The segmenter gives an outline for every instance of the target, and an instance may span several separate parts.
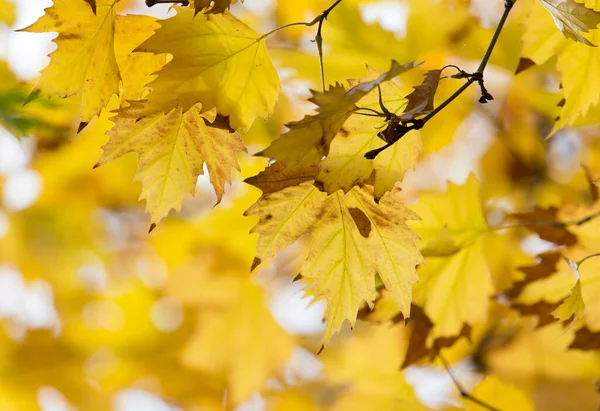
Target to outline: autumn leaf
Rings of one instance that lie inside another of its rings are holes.
[[[600,22],[600,14],[593,11],[578,3],[573,0],[540,0],[542,4],[553,16],[555,24],[566,37],[571,40],[582,43],[588,46],[593,46],[595,45],[579,33],[581,32],[586,33],[596,28]]]
[[[431,70],[426,73],[424,81],[421,85],[414,87],[414,91],[406,97],[408,101],[408,103],[404,111],[400,116],[400,120],[405,121],[410,121],[421,115],[428,114],[434,110],[434,99],[440,79],[441,74],[441,70]]]
[[[266,118],[271,114],[279,92],[279,81],[277,73],[267,53],[263,37],[229,14],[209,15],[200,14],[194,17],[194,12],[190,9],[178,7],[176,16],[161,22],[161,27],[156,34],[139,46],[135,51],[158,53],[169,53],[174,57],[151,84],[152,92],[149,98],[149,112],[169,111],[177,106],[181,106],[185,111],[200,101],[206,109],[216,107],[219,114],[230,117],[231,126],[235,129],[248,129],[257,117]]]
[[[389,70],[380,74],[375,70],[367,66],[369,73],[366,80],[348,80],[351,87],[348,91],[339,87],[332,87],[329,93],[313,93],[313,98],[311,101],[317,105],[317,109],[320,114],[324,116],[329,116],[351,107],[376,88],[401,74],[423,64],[421,63],[410,62],[402,65],[393,60]],[[375,77],[373,80],[367,80],[371,77]]]
[[[571,325],[580,318],[583,324],[593,331],[600,331],[600,306],[597,302],[600,291],[597,282],[596,270],[599,263],[593,259],[582,264],[564,257],[557,267],[555,271],[537,281],[528,284],[516,299],[517,303],[530,305],[540,301],[559,304],[552,312],[553,316],[562,321],[570,321]]]
[[[363,410],[368,408],[377,409],[403,409],[417,411],[424,411],[428,408],[417,399],[415,391],[407,381],[404,373],[398,371],[403,360],[406,337],[404,327],[397,325],[386,324],[377,326],[370,326],[356,331],[352,338],[342,344],[333,352],[325,351],[322,355],[325,366],[325,372],[331,381],[342,386],[353,386],[350,390],[341,391],[339,400],[334,405],[333,410]]]
[[[200,315],[197,329],[182,352],[182,362],[189,367],[213,374],[224,373],[227,377],[231,400],[236,403],[246,399],[255,391],[261,389],[267,377],[274,373],[292,353],[292,338],[282,330],[272,317],[266,304],[263,290],[258,286],[248,281],[239,286],[238,299],[225,309],[203,309]]]
[[[592,88],[588,86],[597,80],[590,75],[590,70],[600,69],[600,51],[596,48],[587,47],[578,43],[573,43],[565,47],[558,57],[557,64],[557,69],[561,73],[564,92],[565,104],[555,125],[554,130],[573,124],[587,114],[590,109],[597,105],[598,101],[598,93]],[[589,37],[596,41],[600,40],[600,35],[596,29]],[[583,65],[584,60],[590,63],[587,65]]]
[[[313,165],[319,162],[328,152],[332,141],[352,112],[350,107],[346,109],[332,115],[323,117],[319,115],[315,116],[305,116],[302,120],[286,124],[289,131],[276,140],[268,147],[257,154],[271,158],[286,164],[291,168]],[[337,93],[338,89],[343,90],[343,86],[337,85],[329,88],[328,93]],[[313,92],[313,96],[318,95],[317,92]]]
[[[74,95],[82,95],[82,121],[87,122],[105,106],[112,95],[118,92],[120,77],[114,50],[114,29],[116,17],[115,2],[108,0],[102,0],[99,14],[95,16],[88,4],[82,1],[55,0],[53,6],[46,10],[46,14],[33,24],[22,30],[30,32],[46,32],[55,31],[59,34],[55,42],[59,48],[51,56],[51,63],[43,70],[37,87],[46,93],[63,97]],[[73,59],[72,55],[78,55],[77,59]]]
[[[356,108],[355,104],[369,94],[373,97],[367,105],[373,106],[377,100],[373,91],[376,87],[387,82],[400,74],[420,65],[413,62],[402,65],[393,60],[391,66],[387,72],[379,73],[371,69],[369,75],[366,80],[349,80],[350,90],[338,83],[332,85],[324,92],[312,91],[312,97],[308,100],[316,105],[318,114],[306,116],[300,121],[290,123],[286,125],[290,131],[282,136],[259,154],[284,162],[291,168],[315,164],[329,154],[331,144],[336,136],[347,137],[349,133],[343,126]],[[370,127],[378,121],[365,123],[364,128],[368,128],[370,135],[375,138],[376,132]],[[327,192],[332,192],[338,189],[331,187]],[[360,148],[365,147],[359,141]],[[398,98],[397,92],[394,97]],[[359,122],[365,119],[361,118]]]
[[[463,186],[448,185],[447,193],[433,193],[422,195],[417,204],[412,207],[421,217],[420,221],[410,222],[410,226],[421,236],[420,249],[425,258],[425,264],[418,269],[420,281],[414,288],[414,301],[421,306],[434,325],[428,338],[428,346],[436,337],[452,337],[460,333],[464,323],[473,324],[486,319],[489,299],[493,291],[483,247],[483,235],[487,228],[479,197],[479,183],[472,175]]]
[[[320,171],[317,179],[328,193],[332,193],[339,189],[346,191],[350,190],[354,185],[364,185],[374,173],[375,198],[379,198],[388,191],[392,189],[397,182],[402,180],[406,171],[414,168],[422,150],[421,136],[416,132],[410,133],[403,137],[396,145],[373,160],[364,157],[365,153],[380,146],[382,142],[378,135],[385,125],[381,118],[362,116],[354,113],[347,120],[332,142],[330,151],[327,156],[320,164]],[[400,113],[407,103],[399,87],[393,83],[387,82],[380,87],[383,101],[389,111],[393,113]],[[359,108],[379,109],[379,90],[374,90],[359,101]]]
[[[246,151],[239,135],[231,131],[221,118],[217,118],[214,110],[203,112],[199,103],[184,113],[181,108],[174,109],[165,115],[159,114],[149,117],[143,117],[145,101],[130,102],[130,106],[119,110],[114,120],[116,125],[108,132],[109,140],[103,147],[103,153],[96,166],[103,165],[129,152],[136,152],[138,156],[138,172],[135,178],[142,182],[142,190],[141,197],[147,199],[147,208],[154,226],[173,208],[179,210],[186,193],[194,194],[197,177],[203,173],[202,166],[206,164],[218,201],[223,197],[225,183],[231,183],[231,169],[239,169],[236,154]]]
[[[55,42],[59,48],[51,54],[51,62],[42,72],[37,88],[45,93],[63,98],[75,95],[81,96],[82,102],[81,121],[87,123],[106,106],[111,96],[118,93],[121,76],[118,64],[125,59],[141,41],[151,36],[156,26],[154,18],[147,16],[117,16],[115,8],[116,1],[102,0],[98,15],[94,15],[89,6],[80,0],[73,2],[65,0],[56,0],[51,8],[47,9],[45,15],[32,25],[22,30],[30,32],[59,32]],[[74,60],[71,54],[75,54],[79,57]]]
[[[389,80],[417,66],[414,62],[401,65],[393,61],[389,71],[381,73],[369,68],[369,75],[365,79],[348,81],[350,87],[347,91],[342,84],[336,84],[323,93],[313,91],[310,101],[317,105],[318,115],[307,116],[301,121],[288,124],[290,131],[282,136],[259,154],[284,162],[290,167],[318,164],[320,171],[316,179],[330,195],[341,188],[345,193],[355,185],[364,185],[374,172],[375,198],[379,198],[394,187],[396,182],[401,181],[406,171],[414,168],[422,149],[420,136],[415,133],[408,134],[397,145],[374,161],[364,158],[365,153],[382,145],[378,134],[385,126],[385,121],[381,118],[359,115],[358,110],[380,110],[379,92],[387,110],[393,113],[401,112],[407,102],[399,87]]]
[[[374,274],[379,273],[403,313],[409,316],[412,284],[418,281],[413,268],[422,260],[414,245],[417,236],[406,226],[406,220],[418,218],[396,198],[394,193],[388,193],[377,205],[368,189],[356,188],[344,195],[341,191],[328,195],[319,191],[309,180],[296,185],[278,184],[279,191],[267,193],[245,213],[251,216],[257,216],[261,219],[252,231],[259,234],[257,257],[261,262],[270,259],[304,235],[309,235],[312,241],[307,258],[301,269],[303,277],[313,279],[317,293],[325,296],[327,303],[327,327],[324,339],[326,344],[347,318],[353,326],[361,301],[373,302],[375,296]],[[287,176],[300,173],[267,170],[252,181],[260,187],[267,184],[274,188],[273,181],[290,181]]]

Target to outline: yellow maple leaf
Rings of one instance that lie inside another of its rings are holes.
[[[585,116],[588,111],[593,107],[598,105],[598,101],[600,94],[595,87],[589,87],[598,79],[592,73],[600,69],[600,49],[596,48],[592,48],[578,43],[573,43],[567,45],[558,57],[557,64],[557,69],[562,74],[561,79],[564,91],[565,104],[560,114],[559,120],[555,123],[554,131],[562,127],[575,124],[577,120]],[[600,32],[596,29],[589,37],[596,42],[600,42]]]
[[[112,95],[118,92],[120,77],[114,50],[114,31],[116,15],[115,1],[103,0],[98,3],[103,7],[98,7],[98,15],[94,14],[89,5],[82,1],[55,0],[53,6],[46,10],[45,14],[32,25],[22,30],[30,32],[58,32],[58,37],[54,40],[59,48],[51,54],[51,63],[43,70],[37,86],[41,91],[62,97],[82,94],[82,121],[87,122],[105,106]]]
[[[505,345],[487,354],[486,363],[492,372],[502,378],[518,384],[529,384],[534,376],[537,379],[546,378],[560,381],[587,378],[598,378],[600,367],[600,357],[597,352],[586,352],[578,350],[568,350],[568,346],[574,339],[573,329],[565,331],[562,325],[557,322],[540,328],[528,327],[523,329]]]
[[[552,312],[555,317],[561,321],[570,321],[570,326],[581,317],[585,311],[585,305],[582,296],[581,285],[581,281],[578,279],[573,287],[569,296],[559,307]]]
[[[266,304],[263,290],[248,280],[239,285],[236,301],[225,309],[203,309],[200,313],[198,328],[182,352],[182,362],[192,368],[215,374],[223,374],[228,382],[229,392],[228,396],[234,404],[248,398],[254,392],[261,389],[266,379],[283,365],[284,361],[290,357],[292,349],[292,337],[280,328],[273,318]]]
[[[515,301],[522,304],[530,305],[543,301],[550,303],[562,303],[552,314],[563,322],[572,318],[572,323],[581,318],[584,324],[592,331],[600,331],[600,291],[599,270],[600,264],[597,259],[591,259],[578,267],[576,262],[569,259],[564,259],[557,265],[557,272],[540,280],[528,284]],[[573,281],[574,271],[577,278]],[[578,250],[580,255],[582,250]]]
[[[320,172],[317,178],[327,192],[332,193],[339,189],[347,191],[353,186],[364,184],[374,172],[375,197],[379,198],[393,187],[396,182],[401,181],[406,171],[414,168],[422,150],[421,138],[418,132],[413,132],[406,135],[391,148],[373,160],[365,159],[364,154],[369,151],[380,147],[383,143],[377,134],[385,125],[381,118],[370,117],[354,114],[347,119],[344,125],[332,141],[331,147],[326,159],[320,163]],[[382,98],[387,109],[394,113],[399,113],[406,107],[407,101],[398,86],[390,82],[386,82],[381,87]],[[378,91],[372,91],[360,100],[359,107],[364,107],[372,109],[379,109],[379,96]]]
[[[271,114],[278,95],[279,81],[277,73],[267,53],[263,36],[256,32],[228,13],[213,15],[200,14],[195,17],[192,9],[177,7],[177,15],[161,22],[161,28],[148,40],[138,47],[136,51],[171,54],[173,58],[151,84],[152,92],[149,97],[149,110],[166,112],[180,105],[185,111],[198,102],[208,109],[216,107],[219,114],[230,117],[231,126],[235,129],[248,129],[257,117],[267,118]]]
[[[428,343],[439,337],[447,337],[459,335],[464,323],[472,324],[486,320],[490,296],[494,291],[484,253],[482,234],[487,230],[487,224],[483,214],[479,197],[479,183],[472,175],[463,186],[449,185],[446,193],[431,193],[422,195],[417,204],[411,207],[421,216],[421,220],[409,223],[421,238],[420,248],[426,262],[418,270],[420,280],[414,289],[414,302],[424,307],[425,312],[434,324],[428,338]]]
[[[148,89],[146,85],[156,78],[156,73],[166,64],[167,54],[158,54],[133,52],[136,47],[151,37],[160,26],[155,18],[148,16],[134,15],[122,16],[118,15],[116,19],[115,26],[115,54],[121,77],[121,91],[120,95],[123,102],[130,100],[141,100],[147,97]]]
[[[239,169],[236,155],[246,150],[239,135],[230,131],[214,111],[202,112],[200,103],[194,106],[184,113],[181,108],[175,108],[165,115],[161,114],[142,118],[146,102],[140,101],[118,111],[118,115],[114,118],[115,126],[108,132],[109,140],[103,147],[103,153],[96,166],[101,166],[129,152],[138,152],[138,172],[136,176],[142,183],[141,197],[147,199],[147,209],[150,213],[153,226],[159,222],[172,208],[179,210],[186,193],[194,193],[198,176],[203,173],[202,166],[206,164],[218,201],[223,197],[225,183],[231,183],[231,169]]]
[[[299,173],[282,172],[280,168],[268,169],[251,182],[260,188],[273,187],[276,191],[266,193],[246,214],[260,217],[259,221],[252,231],[258,233],[257,257],[259,261],[265,261],[303,236],[309,235],[312,241],[307,258],[300,270],[303,276],[314,280],[316,291],[327,299],[327,325],[324,339],[326,344],[347,318],[353,326],[361,301],[372,302],[376,295],[374,277],[376,272],[380,274],[385,285],[392,293],[395,301],[406,316],[410,314],[411,287],[417,280],[413,268],[423,260],[415,247],[416,235],[406,226],[406,221],[418,218],[396,198],[397,193],[389,193],[376,205],[371,189],[356,187],[345,195],[341,190],[329,195],[319,191],[305,175],[306,181],[296,185]],[[273,181],[283,182],[274,186]]]
[[[353,388],[341,391],[340,396],[331,409],[338,411],[381,410],[402,410],[423,411],[429,409],[418,400],[412,387],[407,382],[403,373],[399,371],[403,362],[408,341],[408,334],[405,328],[399,325],[384,324],[376,326],[366,326],[356,330],[352,336],[338,345],[333,346],[322,354],[325,370],[329,381],[339,384],[343,387],[348,385]]]
[[[595,45],[579,33],[581,32],[586,33],[596,28],[600,22],[600,14],[593,11],[578,3],[574,0],[540,0],[542,4],[552,15],[556,25],[565,36],[571,40],[591,46]]]
[[[37,87],[42,92],[64,98],[74,95],[82,96],[81,121],[87,123],[106,106],[111,96],[118,93],[121,77],[118,65],[126,60],[135,47],[150,36],[158,26],[154,18],[147,16],[117,16],[115,6],[119,2],[112,0],[102,0],[97,2],[97,15],[93,12],[89,5],[82,1],[55,0],[53,6],[47,9],[45,15],[41,17],[32,25],[22,30],[29,32],[58,32],[58,37],[54,40],[58,47],[50,56],[51,60],[49,65],[43,69]]]
[[[349,116],[351,110],[347,109],[334,116],[324,118],[317,116],[307,116],[300,121],[286,124],[290,131],[280,137],[264,150],[257,154],[284,162],[292,168],[312,165],[318,163],[329,150],[331,142]]]
[[[316,180],[323,185],[325,191],[330,194],[340,189],[346,192],[354,185],[364,185],[375,170],[375,197],[379,198],[393,187],[396,182],[402,179],[406,171],[414,167],[422,148],[419,133],[412,133],[406,136],[391,149],[373,161],[365,158],[364,154],[370,150],[381,146],[382,142],[377,133],[387,125],[382,118],[368,117],[353,113],[361,108],[368,110],[379,110],[379,93],[375,88],[380,87],[383,102],[392,113],[400,112],[407,103],[398,86],[388,81],[420,64],[412,62],[402,65],[393,60],[390,69],[382,73],[368,67],[369,71],[367,78],[360,80],[349,80],[349,89],[338,83],[332,86],[325,92],[312,91],[311,101],[317,106],[318,115],[307,116],[301,121],[288,124],[290,131],[282,136],[259,154],[284,162],[291,168],[310,165],[319,163],[320,171]]]

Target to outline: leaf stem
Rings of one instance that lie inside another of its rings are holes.
[[[504,0],[505,6],[504,11],[492,37],[480,64],[476,72],[468,76],[467,81],[455,92],[430,113],[421,119],[423,126],[457,98],[474,83],[478,82],[481,88],[482,96],[479,102],[484,103],[493,98],[487,91],[484,86],[484,82],[483,73],[495,48],[496,44],[509,15],[509,14],[517,0]],[[393,145],[398,140],[395,140],[378,149],[372,150],[365,154],[365,158],[373,159],[381,152]],[[445,67],[453,67],[451,65]]]
[[[595,253],[590,255],[589,255],[576,262],[576,263],[578,267],[584,262],[589,259],[600,256],[600,253]]]
[[[332,5],[323,11],[323,12],[310,22],[302,22],[290,23],[276,28],[260,37],[262,39],[283,29],[296,26],[303,26],[312,27],[318,23],[318,27],[316,35],[313,41],[317,46],[319,59],[322,90],[325,91],[325,81],[323,60],[322,37],[322,29],[323,23],[331,12],[342,0],[336,0]]]
[[[322,91],[325,92],[325,79],[323,59],[322,39],[322,35],[321,33],[324,20],[326,20],[329,14],[342,0],[336,0],[332,5],[321,14],[317,31],[314,41],[316,42],[318,51],[320,66],[320,73],[321,77]]]
[[[497,408],[475,397],[471,394],[466,391],[462,385],[458,380],[454,374],[445,358],[439,352],[438,356],[443,364],[448,374],[459,391],[461,396],[467,400],[472,402],[490,411],[502,411]]]

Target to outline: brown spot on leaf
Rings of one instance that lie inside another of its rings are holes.
[[[79,34],[71,32],[72,33],[61,33],[61,37],[60,35],[61,40],[78,40],[82,37]]]
[[[298,274],[294,277],[292,281],[295,282],[301,280],[303,277],[304,276],[300,273]]]
[[[274,217],[273,216],[272,214],[268,214],[265,216],[265,220],[270,220]]]
[[[342,127],[339,131],[338,135],[341,137],[348,137],[350,134],[350,132],[344,128]]]
[[[368,238],[372,228],[371,223],[369,219],[363,211],[357,208],[349,208],[348,210],[354,221],[360,233],[364,238]]]

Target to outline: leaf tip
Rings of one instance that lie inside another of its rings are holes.
[[[253,271],[256,267],[262,263],[262,260],[260,258],[256,257],[255,257],[251,266],[251,271]]]
[[[84,130],[88,125],[90,123],[86,122],[80,122],[78,126],[77,133],[78,134]]]

